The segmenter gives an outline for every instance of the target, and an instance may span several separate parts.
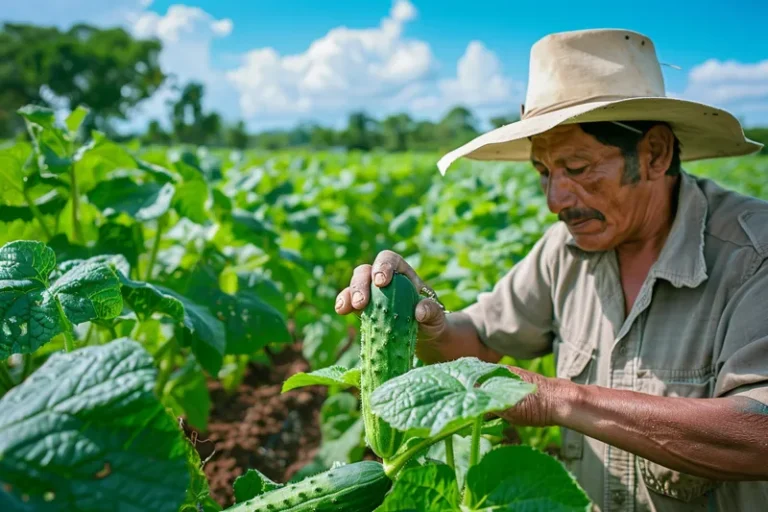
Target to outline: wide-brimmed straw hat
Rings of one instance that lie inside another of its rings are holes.
[[[562,124],[602,121],[662,121],[668,123],[681,143],[680,159],[686,161],[710,158],[746,155],[760,150],[762,145],[746,138],[739,122],[732,114],[713,106],[666,96],[663,78],[653,42],[646,36],[633,31],[610,29],[593,29],[551,34],[537,41],[531,49],[527,91],[520,120],[485,133],[443,156],[437,164],[442,175],[457,158],[465,157],[476,160],[524,161],[530,159],[530,137]]]

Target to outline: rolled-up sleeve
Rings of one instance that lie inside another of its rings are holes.
[[[551,293],[553,251],[557,251],[562,244],[562,237],[557,231],[562,227],[557,225],[549,228],[528,254],[510,270],[496,283],[491,291],[479,294],[476,302],[461,311],[470,317],[482,342],[499,353],[521,359],[528,359],[541,356],[551,351],[553,338],[553,305]]]
[[[746,396],[768,406],[768,261],[764,261],[758,270],[740,289],[732,299],[722,349],[717,361],[717,371],[714,396]]]

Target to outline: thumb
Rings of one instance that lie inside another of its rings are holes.
[[[415,314],[416,319],[419,323],[427,325],[437,325],[443,323],[445,315],[443,310],[438,303],[431,299],[426,298],[419,301],[416,307]]]

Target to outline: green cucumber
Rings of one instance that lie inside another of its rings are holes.
[[[388,380],[406,373],[411,369],[415,351],[418,324],[415,318],[415,306],[421,298],[410,280],[403,274],[395,273],[390,283],[384,287],[379,287],[372,283],[369,303],[361,314],[361,386],[360,391],[362,416],[364,420],[367,443],[374,453],[383,459],[393,456],[404,441],[404,433],[392,428],[383,420],[373,414],[370,405],[370,397],[374,390]]]
[[[302,480],[268,492],[228,508],[226,512],[371,512],[381,504],[393,482],[387,477],[381,464],[375,461],[362,461],[341,466]]]

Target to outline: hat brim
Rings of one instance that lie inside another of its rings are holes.
[[[746,138],[738,120],[729,112],[704,104],[691,101],[665,97],[640,97],[628,99],[592,102],[568,107],[517,121],[485,133],[443,156],[438,162],[439,171],[444,175],[449,166],[458,159],[464,157],[475,160],[516,161],[527,161],[530,157],[530,143],[528,138],[544,132],[562,124],[572,124],[584,122],[650,120],[668,122],[681,144],[681,160],[688,161],[733,156],[743,156],[759,151],[764,145]]]

